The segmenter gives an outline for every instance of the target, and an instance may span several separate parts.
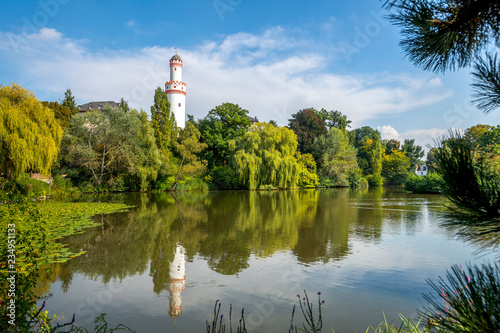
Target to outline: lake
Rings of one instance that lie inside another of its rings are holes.
[[[425,302],[421,295],[431,290],[425,279],[437,280],[454,264],[463,264],[491,259],[491,255],[477,255],[475,246],[454,238],[451,232],[439,226],[441,220],[448,218],[447,199],[440,195],[420,195],[407,193],[401,189],[373,188],[369,189],[323,189],[280,191],[222,191],[202,193],[130,193],[91,198],[135,205],[129,212],[93,217],[101,225],[82,234],[65,238],[71,251],[87,253],[68,262],[54,266],[52,274],[44,277],[40,292],[51,295],[47,302],[47,310],[68,320],[75,312],[78,324],[93,329],[93,319],[104,311],[111,326],[122,323],[139,332],[204,332],[206,321],[212,322],[214,302],[220,299],[225,321],[228,325],[229,305],[233,306],[233,330],[243,307],[245,312],[246,327],[249,332],[288,332],[293,304],[298,305],[297,293],[303,296],[305,289],[317,310],[318,292],[321,292],[324,332],[365,332],[368,326],[379,324],[385,316],[391,320],[397,318],[398,313],[415,318]],[[295,314],[294,324],[302,323],[300,311]]]

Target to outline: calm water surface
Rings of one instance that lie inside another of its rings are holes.
[[[364,332],[368,326],[380,324],[384,314],[392,320],[399,313],[416,318],[418,309],[426,304],[420,294],[430,290],[426,282],[427,277],[435,280],[453,264],[485,261],[487,257],[476,258],[474,247],[453,238],[451,233],[438,225],[445,217],[447,200],[441,195],[413,195],[400,190],[379,188],[367,190],[333,189],[259,192],[214,192],[199,194],[186,193],[136,194],[117,195],[106,199],[136,205],[130,212],[94,217],[101,225],[82,234],[64,239],[72,251],[88,251],[85,255],[54,267],[52,275],[44,277],[43,292],[52,294],[47,303],[51,312],[69,319],[75,312],[78,324],[93,329],[93,319],[104,311],[111,325],[122,323],[140,332],[204,332],[206,320],[212,321],[214,301],[222,300],[224,317],[228,317],[230,303],[237,314],[244,308],[248,332],[287,332],[292,308],[305,288],[315,302],[321,291],[325,332]],[[295,323],[301,322],[301,316],[296,314]]]

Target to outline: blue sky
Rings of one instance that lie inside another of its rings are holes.
[[[176,47],[184,62],[183,78],[187,85],[186,112],[198,118],[204,117],[210,109],[224,102],[237,103],[262,121],[274,120],[285,126],[292,113],[308,107],[339,110],[353,120],[353,127],[368,126],[379,128],[385,138],[415,138],[423,147],[452,128],[466,128],[479,123],[498,125],[498,112],[485,116],[470,104],[471,94],[469,69],[443,75],[421,71],[406,60],[401,52],[399,29],[388,22],[379,0],[328,1],[184,0],[105,1],[61,0],[20,1],[3,0],[0,15],[0,84],[18,83],[33,91],[40,100],[56,101],[62,99],[67,88],[72,89],[78,104],[100,100],[119,100],[123,96],[131,106],[149,111],[155,88],[168,81],[168,62]]]

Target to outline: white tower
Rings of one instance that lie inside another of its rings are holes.
[[[182,65],[183,63],[180,57],[176,53],[170,60],[170,81],[167,81],[165,85],[165,92],[167,96],[170,103],[170,110],[174,113],[177,126],[183,129],[185,126],[185,110],[186,88],[186,84],[182,80]]]
[[[181,293],[185,288],[186,281],[185,266],[185,250],[183,246],[177,243],[176,252],[174,258],[170,265],[169,272],[169,282],[167,288],[170,294],[169,301],[169,313],[171,317],[175,319],[181,315],[182,311],[182,302]]]

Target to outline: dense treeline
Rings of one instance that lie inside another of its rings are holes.
[[[317,110],[313,108],[304,109],[292,115],[287,127],[277,126],[275,122],[250,124],[248,111],[233,103],[224,103],[209,111],[204,118],[196,120],[190,115],[185,129],[178,128],[167,97],[161,88],[157,88],[152,99],[151,116],[142,110],[131,109],[123,98],[116,109],[104,104],[102,109],[79,113],[71,90],[66,90],[64,99],[59,102],[39,102],[33,93],[15,84],[0,89],[0,116],[2,155],[0,159],[3,176],[11,181],[27,172],[39,172],[68,179],[82,191],[133,191],[189,189],[279,189],[303,187],[331,186],[402,185],[424,155],[423,149],[412,141],[382,140],[380,133],[370,126],[349,130],[351,121],[339,111]]]

